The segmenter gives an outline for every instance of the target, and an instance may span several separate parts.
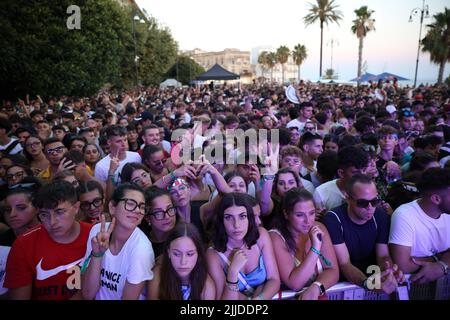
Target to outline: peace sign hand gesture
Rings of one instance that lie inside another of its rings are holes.
[[[277,172],[279,168],[279,153],[280,147],[278,143],[275,147],[275,151],[273,148],[272,143],[268,143],[268,156],[266,156],[264,162],[265,166],[262,172],[260,172],[264,175],[275,175]]]
[[[91,239],[92,253],[94,255],[102,256],[109,248],[109,243],[112,232],[114,229],[116,220],[113,218],[107,230],[106,231],[106,226],[105,217],[103,213],[101,216],[101,223],[100,232],[98,232],[96,236]]]

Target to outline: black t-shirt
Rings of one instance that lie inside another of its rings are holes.
[[[351,263],[365,274],[368,266],[377,264],[376,257],[376,244],[387,244],[389,236],[390,220],[386,212],[381,208],[377,208],[372,219],[363,225],[359,225],[353,222],[349,217],[347,213],[347,205],[346,203],[330,211],[323,217],[322,221],[326,226],[329,232],[333,245],[345,243],[348,249]]]

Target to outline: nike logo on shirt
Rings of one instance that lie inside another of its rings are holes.
[[[37,277],[36,275],[37,280],[44,280],[52,277],[63,271],[67,270],[80,263],[83,259],[83,258],[80,259],[74,262],[70,263],[66,265],[59,266],[55,268],[48,270],[43,270],[41,266],[43,259],[41,259],[36,267],[36,269]]]

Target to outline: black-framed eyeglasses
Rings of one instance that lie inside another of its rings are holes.
[[[140,203],[138,204],[136,200],[125,198],[123,198],[119,200],[119,202],[122,201],[124,202],[124,209],[130,212],[133,212],[137,209],[135,208],[139,208],[140,214],[144,215],[146,210],[146,206],[145,203]]]
[[[59,154],[63,152],[64,152],[65,147],[64,146],[60,146],[52,149],[47,149],[46,152],[48,155],[56,153]]]
[[[352,197],[353,200],[355,200],[357,206],[361,208],[367,208],[371,203],[372,207],[377,207],[380,205],[381,201],[382,200],[378,197],[375,198],[370,200],[362,199],[355,199]]]
[[[149,213],[146,215],[152,215],[157,220],[163,220],[167,214],[168,217],[173,217],[176,213],[177,212],[176,207],[172,206],[173,207],[170,207],[165,210],[157,210]]]
[[[91,207],[92,206],[95,208],[97,208],[101,206],[103,202],[103,198],[95,198],[92,202],[86,201],[82,201],[80,204],[80,208],[85,211],[89,210]]]
[[[7,180],[11,180],[15,178],[18,179],[18,178],[22,178],[24,176],[25,172],[26,171],[19,171],[13,174],[7,174],[6,177]]]

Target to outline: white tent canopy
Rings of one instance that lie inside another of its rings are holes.
[[[160,88],[175,87],[177,88],[182,87],[182,84],[175,79],[166,79],[164,82],[160,83]]]

